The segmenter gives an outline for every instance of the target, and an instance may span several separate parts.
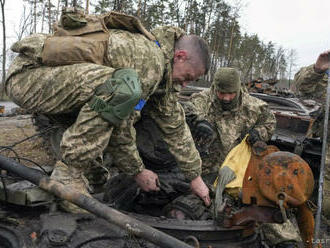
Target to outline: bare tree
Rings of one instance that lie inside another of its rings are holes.
[[[289,84],[289,88],[291,88],[291,85],[292,71],[296,67],[297,63],[296,65],[297,55],[297,51],[293,49],[290,49],[288,55],[288,61],[289,65],[288,74]]]
[[[89,4],[90,6],[89,0],[86,0],[86,4],[85,13],[88,14],[89,14]]]
[[[34,33],[38,32],[36,31],[37,25],[37,0],[34,0],[33,4],[34,12]]]
[[[48,21],[49,27],[49,32],[47,33],[52,33],[52,14],[51,9],[52,5],[50,0],[48,0],[48,15],[49,23]]]
[[[2,19],[3,37],[3,42],[2,59],[2,83],[1,92],[3,98],[4,92],[4,86],[6,75],[6,35],[5,10],[5,0],[0,0],[1,10],[2,15]]]
[[[31,12],[28,11],[25,5],[23,5],[23,11],[22,15],[20,19],[18,30],[15,29],[15,33],[17,38],[17,40],[21,40],[26,33],[30,30],[32,25],[33,25],[33,21],[31,18]]]

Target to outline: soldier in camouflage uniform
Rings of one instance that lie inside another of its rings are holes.
[[[115,164],[125,173],[133,177],[139,186],[146,191],[159,190],[157,174],[145,168],[137,150],[134,124],[139,118],[141,109],[145,101],[148,112],[162,130],[163,136],[182,171],[190,183],[192,191],[204,200],[206,205],[210,204],[208,189],[201,178],[201,159],[196,149],[189,129],[185,121],[184,112],[177,100],[176,95],[181,87],[205,74],[209,67],[209,52],[205,41],[196,36],[185,34],[183,30],[173,27],[159,27],[152,32],[158,41],[149,40],[144,34],[117,29],[110,29],[103,64],[91,63],[84,63],[53,66],[48,66],[43,63],[43,48],[49,36],[40,34],[30,36],[14,44],[12,50],[19,53],[9,68],[5,85],[7,94],[16,104],[32,112],[53,115],[77,112],[78,116],[75,122],[64,133],[60,147],[62,160],[57,162],[51,177],[75,188],[88,196],[88,183],[82,174],[91,167],[102,163],[102,156],[105,149],[111,150]],[[61,206],[67,211],[76,212],[82,210],[64,201]],[[122,90],[137,93],[122,99]],[[157,89],[159,94],[154,94]]]
[[[208,154],[202,155],[203,165],[203,175],[212,172],[217,171],[222,164],[230,150],[240,143],[245,134],[249,134],[247,141],[251,145],[260,140],[267,142],[274,133],[276,125],[276,120],[267,103],[257,98],[251,96],[242,89],[238,71],[233,68],[221,68],[214,74],[214,80],[210,89],[196,94],[192,95],[193,113],[196,117],[195,126],[199,134],[208,133],[207,125],[215,131],[216,136],[208,148]],[[272,247],[296,247],[296,242],[301,241],[297,228],[290,222],[281,225],[277,224],[264,224],[261,229],[266,243]],[[225,185],[230,182],[231,175],[220,175],[229,173],[225,170],[219,170],[219,177],[228,178],[228,182]]]
[[[250,134],[250,140],[253,144],[258,140],[268,141],[274,132],[276,123],[275,117],[270,111],[266,102],[251,96],[247,93],[242,91],[237,70],[230,68],[221,68],[215,74],[213,83],[210,89],[193,95],[191,101],[194,107],[194,115],[196,115],[196,128],[198,129],[205,120],[212,125],[216,132],[217,138],[214,139],[208,150],[208,155],[203,158],[203,174],[214,171],[217,171],[220,166],[231,149],[240,143],[242,139],[246,134]]]
[[[330,49],[320,54],[317,59],[316,63],[306,67],[301,68],[296,74],[294,80],[296,87],[298,95],[304,98],[313,99],[325,106],[328,76],[325,71],[330,68]],[[330,223],[330,138],[330,130],[328,126],[328,132],[325,165],[324,183],[323,190],[323,204],[322,209],[324,214],[328,221],[328,226]],[[324,108],[313,124],[312,129],[312,136],[317,137],[323,137]]]

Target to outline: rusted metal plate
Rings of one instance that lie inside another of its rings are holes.
[[[279,202],[279,194],[285,195],[284,204],[285,207],[292,206],[296,207],[307,201],[311,195],[313,190],[314,184],[313,174],[309,166],[302,158],[295,154],[287,152],[278,151],[269,154],[261,158],[261,159],[256,156],[250,162],[243,184],[243,203],[248,204],[254,203],[260,206],[277,206]]]

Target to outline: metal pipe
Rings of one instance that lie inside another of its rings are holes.
[[[129,233],[145,239],[161,247],[168,248],[191,248],[193,247],[173,237],[147,225],[104,204],[93,198],[83,195],[70,186],[66,186],[56,181],[51,179],[46,175],[44,175],[41,171],[24,166],[13,160],[0,155],[0,169],[6,170],[31,182],[37,185],[48,192],[50,192],[62,199],[67,200],[88,211],[124,229]]]
[[[321,215],[322,209],[323,195],[324,173],[325,168],[325,164],[327,149],[328,124],[329,115],[330,99],[330,67],[326,72],[328,76],[326,102],[325,111],[323,131],[322,153],[319,180],[318,198],[318,202],[317,206],[318,206],[315,220],[314,239],[318,239],[320,236],[320,229]]]

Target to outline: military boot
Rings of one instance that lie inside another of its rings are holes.
[[[57,181],[60,182],[66,186],[70,186],[76,190],[80,193],[85,195],[89,197],[93,197],[89,194],[88,189],[88,184],[87,180],[83,175],[83,174],[82,170],[73,167],[69,168],[66,164],[60,161],[57,161],[57,162],[52,173],[51,178],[52,179]],[[80,208],[74,204],[69,202],[70,201],[62,200],[61,199],[60,206],[64,211],[71,213],[87,213],[89,212],[85,210]]]

